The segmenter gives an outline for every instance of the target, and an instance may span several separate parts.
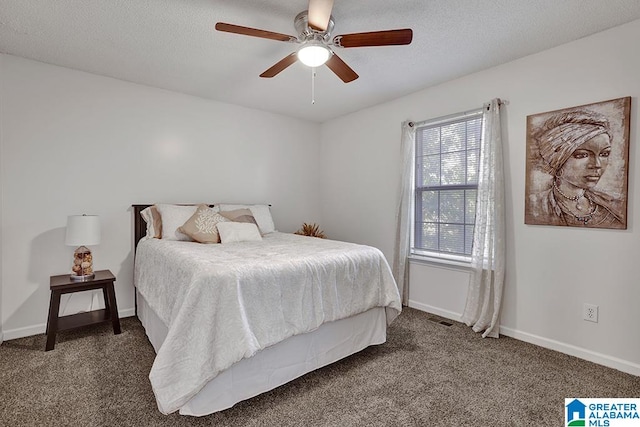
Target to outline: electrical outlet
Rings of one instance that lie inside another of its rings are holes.
[[[589,321],[597,323],[598,321],[598,306],[596,305],[584,303],[583,308],[583,320]]]

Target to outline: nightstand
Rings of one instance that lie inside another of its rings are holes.
[[[58,331],[71,329],[83,326],[111,321],[115,335],[121,333],[114,287],[115,276],[108,270],[95,271],[95,278],[91,280],[82,282],[72,281],[69,274],[53,276],[50,277],[50,285],[51,295],[46,333],[47,339],[45,351],[54,350],[56,335]],[[59,316],[60,299],[62,294],[102,289],[106,308],[65,316]]]

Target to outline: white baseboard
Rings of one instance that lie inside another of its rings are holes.
[[[44,334],[46,331],[46,323],[41,324],[32,325],[25,327],[11,329],[4,331],[5,339],[8,341],[14,339],[30,336],[41,334]]]
[[[461,321],[461,313],[457,313],[432,306],[415,301],[409,300],[408,305],[410,308],[414,308],[418,310],[427,312],[442,317],[459,322]]]
[[[502,326],[500,326],[500,334],[545,348],[560,352],[566,354],[637,376],[640,376],[640,365],[635,363],[568,344]],[[461,314],[445,310],[410,300],[409,307],[413,308],[433,314],[459,322],[461,318]]]
[[[640,377],[640,365],[635,363],[604,354],[595,352],[590,350],[524,332],[502,326],[500,326],[500,333],[507,336],[523,341],[566,354],[627,373]]]
[[[46,331],[46,323],[43,323],[24,327],[7,330],[4,330],[2,334],[0,334],[0,344],[3,338],[8,341],[9,340],[31,336],[40,334],[44,334]],[[128,309],[118,311],[119,318],[131,317],[135,315],[135,310],[132,308]]]
[[[128,308],[130,309],[120,310],[118,311],[119,317],[120,318],[132,317],[135,316],[135,309],[133,308]]]

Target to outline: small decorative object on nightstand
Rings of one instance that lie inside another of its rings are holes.
[[[115,276],[108,270],[95,271],[95,279],[82,282],[74,280],[70,274],[54,276],[50,277],[51,296],[46,333],[47,339],[45,351],[54,350],[57,331],[76,328],[82,326],[111,321],[114,333],[120,335],[121,331],[114,288]],[[97,310],[59,317],[60,298],[62,294],[93,290],[102,288],[105,304],[105,309]]]
[[[82,214],[84,215],[73,215],[68,217],[65,244],[69,246],[79,246],[74,253],[74,260],[70,279],[74,281],[84,281],[94,279],[93,264],[93,257],[91,251],[84,245],[96,245],[100,243],[100,225],[98,216]]]

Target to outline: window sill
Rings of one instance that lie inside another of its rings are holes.
[[[461,259],[453,259],[448,257],[420,255],[416,254],[411,254],[408,258],[410,263],[430,265],[432,266],[439,267],[451,268],[464,271],[468,271],[471,270],[471,261],[466,259],[463,257],[458,257]]]

